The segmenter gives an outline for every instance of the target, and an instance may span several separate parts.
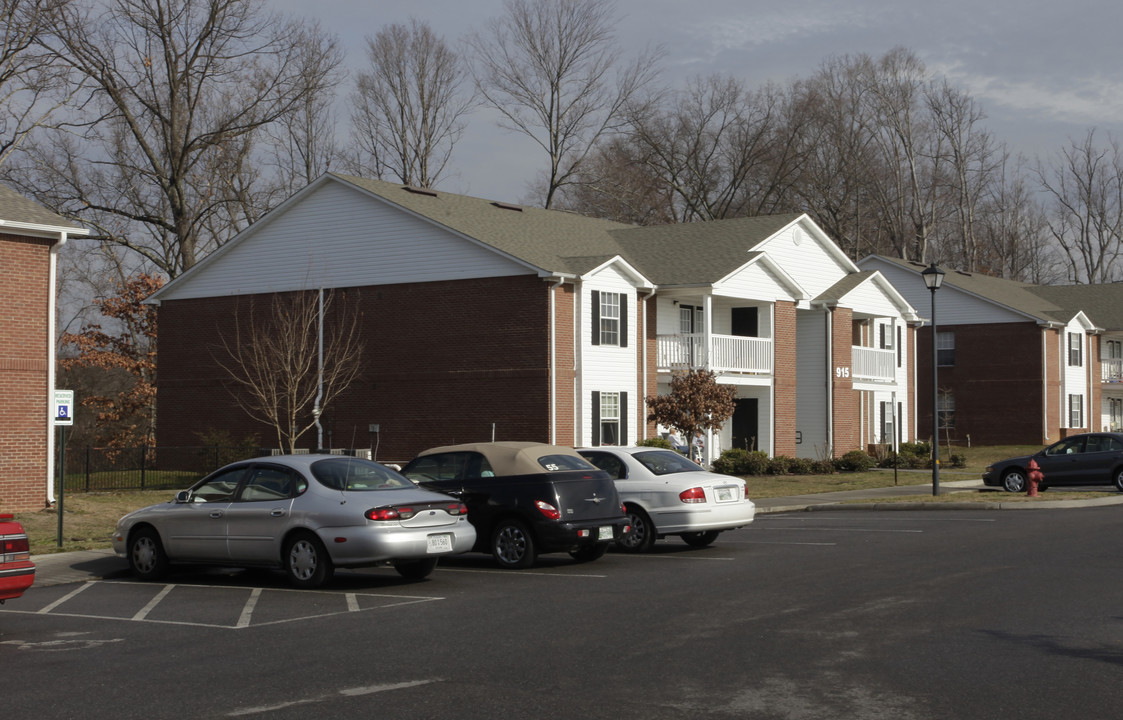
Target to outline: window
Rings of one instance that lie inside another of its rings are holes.
[[[628,392],[592,392],[592,446],[618,445],[628,445]]]
[[[938,428],[942,430],[951,430],[955,428],[955,398],[952,393],[945,391],[940,391],[938,394],[937,404],[938,418]]]
[[[1116,340],[1107,340],[1105,343],[1105,357],[1111,359],[1118,359],[1123,358],[1123,342]]]
[[[898,325],[896,328],[896,353],[897,367],[900,368],[903,366],[902,339],[902,328]]]
[[[196,502],[231,502],[239,482],[245,473],[247,466],[239,466],[234,468],[222,470],[191,490],[191,501]]]
[[[1078,367],[1083,365],[1082,359],[1083,339],[1083,335],[1079,333],[1068,333],[1068,362],[1069,366]]]
[[[1108,429],[1112,431],[1120,431],[1123,427],[1123,399],[1115,398],[1108,398],[1109,408],[1109,425]]]
[[[938,366],[955,366],[955,337],[954,332],[937,332],[937,362]]]
[[[881,435],[880,442],[884,444],[891,444],[894,440],[894,415],[892,402],[880,402],[881,422]]]
[[[1069,428],[1084,428],[1083,413],[1083,395],[1079,394],[1071,394],[1068,396],[1069,418]]]
[[[259,466],[252,470],[239,496],[239,501],[274,501],[290,497],[293,484],[293,479],[289,471],[280,468]]]
[[[880,349],[893,349],[894,346],[893,341],[892,326],[887,324],[882,324],[878,326],[879,328],[879,343]]]
[[[591,301],[593,314],[592,323],[592,345],[597,346],[611,346],[628,347],[627,301],[628,295],[624,293],[603,292],[594,290],[591,294]]]

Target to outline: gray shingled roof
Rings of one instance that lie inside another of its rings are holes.
[[[0,185],[0,219],[8,223],[16,223],[49,226],[59,228],[71,228],[77,230],[83,229],[42,205],[18,193],[4,185]]]
[[[1107,284],[1051,286],[1032,286],[1033,293],[1072,312],[1082,309],[1095,326],[1109,330],[1123,330],[1123,283],[1111,283]]]
[[[1082,308],[1071,308],[1063,307],[1037,292],[1042,286],[989,276],[981,273],[971,273],[945,269],[944,285],[954,287],[1007,307],[1045,322],[1068,322]],[[922,263],[883,256],[876,256],[880,259],[919,273],[927,266]]]
[[[547,272],[584,274],[618,254],[655,284],[713,284],[752,259],[750,249],[800,216],[796,214],[679,224],[653,227],[638,227],[569,213],[504,203],[438,191],[411,191],[396,183],[331,173],[336,177]]]

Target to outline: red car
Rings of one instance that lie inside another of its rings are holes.
[[[32,584],[34,580],[35,566],[30,560],[29,543],[28,538],[21,525],[9,514],[0,514],[0,605],[7,599],[20,597]]]

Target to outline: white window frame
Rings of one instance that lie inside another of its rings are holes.
[[[620,419],[621,411],[620,392],[605,392],[601,391],[600,396],[600,445],[605,446],[619,445],[621,434]],[[614,442],[606,442],[606,438],[611,436]]]
[[[1068,412],[1069,428],[1077,429],[1085,427],[1083,419],[1084,413],[1084,395],[1076,393],[1068,395]]]
[[[613,292],[600,292],[600,344],[610,346],[620,346],[620,330],[621,294]]]
[[[937,365],[940,367],[951,367],[955,366],[955,333],[952,331],[937,331],[936,335],[937,351]],[[946,361],[947,351],[950,351],[951,358],[950,362]]]

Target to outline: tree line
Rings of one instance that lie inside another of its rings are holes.
[[[75,308],[73,324],[95,322],[105,301],[142,280],[176,278],[327,169],[433,188],[455,170],[455,152],[478,109],[488,107],[503,128],[531,139],[538,149],[540,170],[527,190],[528,203],[636,224],[688,222],[775,213],[806,212],[855,259],[875,253],[1036,283],[1107,282],[1118,279],[1123,223],[1123,163],[1116,140],[1093,129],[1043,157],[1018,157],[986,128],[984,110],[969,93],[930,69],[909,49],[825,58],[811,76],[754,88],[726,73],[697,77],[676,88],[663,83],[659,46],[629,56],[618,43],[622,20],[612,0],[505,0],[502,12],[459,38],[443,38],[422,21],[384,25],[366,38],[362,67],[348,77],[339,41],[312,20],[273,13],[262,0],[0,0],[0,180],[93,231],[90,239],[69,244],[61,273],[63,303]]]

